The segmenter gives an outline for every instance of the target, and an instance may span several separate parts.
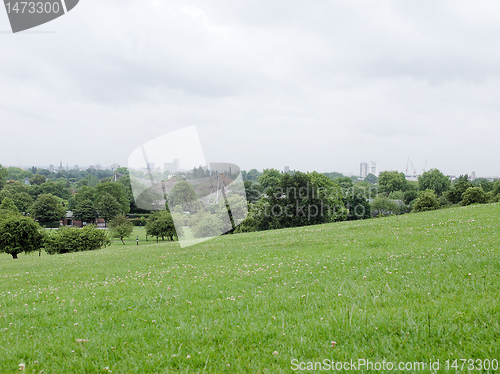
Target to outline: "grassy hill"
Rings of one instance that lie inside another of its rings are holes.
[[[445,372],[445,360],[466,359],[500,359],[500,235],[500,204],[489,204],[392,217],[220,237],[183,250],[175,243],[145,242],[141,231],[141,245],[136,247],[135,236],[124,246],[119,241],[102,251],[53,256],[23,255],[16,261],[5,255],[0,255],[0,373],[14,373],[23,362],[28,372],[61,373],[168,373],[222,373],[226,372],[271,373],[292,372],[292,362],[369,360],[373,362],[425,362],[440,360],[440,372]]]

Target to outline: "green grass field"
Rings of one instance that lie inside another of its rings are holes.
[[[177,244],[144,240],[144,232],[138,229],[125,245],[116,239],[112,246],[100,251],[62,255],[21,255],[17,261],[0,254],[0,373],[15,373],[24,362],[26,372],[45,373],[274,373],[307,372],[292,369],[292,359],[296,362],[365,360],[395,362],[425,362],[440,360],[439,371],[409,369],[404,372],[457,372],[456,367],[446,371],[445,360],[465,359],[500,360],[500,203],[391,217],[255,233],[223,236],[182,250]],[[374,372],[358,366],[357,372]],[[140,235],[140,246],[136,245],[136,235]],[[492,369],[470,372],[496,372]]]

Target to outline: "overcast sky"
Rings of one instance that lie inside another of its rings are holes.
[[[500,175],[500,4],[496,1],[377,1],[213,0],[209,1],[149,0],[81,0],[76,8],[56,20],[23,33],[12,34],[5,10],[0,9],[0,163],[5,165],[94,164],[127,164],[128,156],[142,144],[171,131],[196,124],[207,162],[232,162],[244,169],[288,166],[292,169],[359,173],[359,162],[376,160],[380,169],[405,171],[408,155],[418,171],[437,167],[447,174],[459,175],[475,171],[478,176]]]

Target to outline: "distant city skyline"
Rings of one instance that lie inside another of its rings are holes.
[[[394,171],[393,169],[387,169],[379,170],[378,164],[375,160],[368,162],[360,162],[360,173],[350,172],[344,172],[337,170],[327,170],[323,171],[313,170],[299,170],[289,166],[275,167],[273,168],[283,172],[292,171],[299,171],[306,172],[317,171],[322,173],[325,172],[339,172],[346,176],[359,176],[363,178],[368,174],[373,174],[377,176],[384,171]],[[64,170],[86,170],[90,168],[100,170],[115,170],[121,167],[127,167],[127,165],[122,165],[115,163],[108,165],[97,163],[79,166],[80,165],[73,165],[73,167],[63,163]],[[482,175],[478,174],[473,170],[466,172],[456,174],[448,173],[440,169],[438,170],[451,177],[456,177],[467,174],[470,178],[500,178],[500,174],[490,174]],[[185,172],[193,169],[181,169],[180,166],[171,170],[166,166],[174,165],[174,163],[164,163],[162,171],[170,171],[172,174],[180,171]],[[54,164],[48,165],[35,165],[29,166],[23,165],[22,168],[27,171],[33,167],[42,168],[49,170]],[[362,169],[362,165],[367,164],[367,174],[363,176]],[[405,173],[407,177],[413,177],[413,172],[407,174],[405,170],[395,170],[396,171]],[[252,169],[256,169],[260,172],[267,168],[258,169],[253,167],[248,169],[242,168],[240,169],[243,170],[248,171]],[[153,163],[149,163],[154,165],[152,165],[151,169],[161,169],[160,165],[156,165]],[[3,167],[20,167],[17,165],[10,165],[0,163]],[[416,174],[417,177],[422,174],[423,170],[419,170]],[[60,164],[53,170],[57,173]],[[178,165],[180,165],[180,159],[174,159],[178,161]],[[426,172],[434,168],[426,168]],[[376,170],[375,174],[370,171]],[[65,169],[67,165],[70,169]],[[79,168],[74,168],[76,166]]]

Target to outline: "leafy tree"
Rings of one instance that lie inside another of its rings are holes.
[[[125,246],[124,238],[128,237],[132,234],[133,230],[133,226],[132,222],[127,219],[125,215],[120,215],[110,220],[110,225],[112,237],[120,239]]]
[[[439,203],[435,191],[430,189],[420,192],[413,206],[413,212],[421,212],[430,210],[439,209],[440,204]]]
[[[370,173],[365,177],[365,181],[369,182],[370,184],[374,184],[378,183],[379,178],[374,175],[375,174]]]
[[[466,175],[462,175],[458,178],[456,182],[452,184],[451,189],[446,192],[445,196],[450,202],[454,204],[458,204],[462,199],[463,194],[469,187],[473,187],[473,184],[469,181],[467,173]]]
[[[43,244],[44,236],[40,230],[40,226],[30,218],[14,215],[0,221],[0,252],[6,253],[12,255],[13,259],[18,259],[18,254],[23,252],[27,253],[40,250]]]
[[[85,199],[78,202],[75,207],[72,211],[74,220],[90,223],[94,223],[98,216],[97,211],[93,202],[89,199]]]
[[[249,180],[245,181],[244,180],[244,185],[246,197],[248,203],[254,203],[261,197],[262,193],[260,185]]]
[[[15,213],[19,213],[19,211],[18,209],[11,198],[9,197],[5,197],[0,204],[0,210],[5,210],[10,211]]]
[[[92,225],[88,225],[83,228],[64,227],[57,230],[52,230],[52,232],[46,239],[44,247],[46,252],[51,255],[94,250],[102,249],[110,245],[111,241],[106,230],[101,230]]]
[[[47,179],[46,176],[38,174],[35,174],[34,176],[29,179],[30,184],[35,185],[41,185],[46,182]]]
[[[265,169],[262,174],[262,175],[258,177],[258,181],[264,192],[268,188],[277,186],[280,182],[282,178],[282,174],[278,170],[274,169]]]
[[[182,206],[183,211],[187,211],[191,213],[195,213],[201,209],[201,204],[198,200],[193,187],[189,183],[185,181],[181,181],[176,184],[168,195],[167,199],[169,207]]]
[[[8,172],[0,163],[0,189],[1,191],[5,184],[5,180],[6,180],[8,176]]]
[[[485,193],[487,193],[493,190],[494,186],[494,183],[485,178],[477,178],[472,181],[473,184],[478,187],[481,187]]]
[[[350,220],[366,219],[371,218],[371,206],[367,198],[366,193],[366,189],[358,186],[353,186],[351,193],[343,195],[343,204],[349,211],[347,215],[347,219]]]
[[[48,181],[43,183],[39,186],[42,194],[51,194],[55,196],[57,196],[63,199],[68,200],[71,196],[71,194],[69,190],[66,185],[67,180],[59,180],[56,182]]]
[[[404,173],[400,173],[396,171],[385,171],[380,174],[378,182],[380,187],[380,191],[384,193],[388,194],[395,191],[406,191],[408,187],[408,184],[406,179]]]
[[[31,208],[33,216],[36,220],[42,223],[47,223],[61,220],[65,216],[65,211],[62,205],[56,197],[50,194],[40,194]]]
[[[493,186],[492,194],[494,197],[500,194],[500,179],[496,181]]]
[[[462,197],[462,201],[461,204],[465,206],[476,203],[480,203],[482,204],[487,202],[487,199],[484,192],[481,187],[470,187],[463,193]]]
[[[18,181],[23,181],[24,183],[25,178],[30,178],[32,177],[32,173],[30,171],[21,169],[22,168],[14,167],[9,167],[7,168],[8,174],[8,179]]]
[[[438,197],[442,195],[446,191],[450,188],[451,183],[448,176],[446,176],[437,169],[432,169],[425,172],[418,177],[418,187],[420,191],[424,191],[428,189],[433,189]]]
[[[382,196],[380,196],[373,200],[371,204],[371,210],[374,214],[379,215],[385,215],[394,214],[399,212],[399,206],[397,202],[386,197]]]
[[[106,223],[113,218],[122,213],[124,213],[122,207],[114,197],[110,194],[104,192],[98,199],[96,203],[96,208],[100,217],[104,219]]]
[[[251,169],[249,172],[243,171],[242,172],[242,176],[244,181],[251,181],[255,183],[259,182],[258,181],[258,178],[263,174],[259,172],[259,171],[255,169]]]
[[[324,180],[316,178],[319,174],[313,176],[296,171],[293,175],[288,173],[283,175],[278,185],[273,187],[268,187],[267,193],[268,197],[264,199],[265,203],[264,210],[260,212],[259,219],[258,229],[263,230],[319,224],[327,222],[331,222],[345,219],[347,215],[347,209],[344,207],[338,187],[329,179],[325,176]],[[325,181],[332,184],[318,191],[318,187]]]
[[[405,191],[404,194],[403,200],[404,204],[409,205],[418,197],[418,195],[417,191],[411,190],[407,190],[409,191]]]
[[[104,183],[99,183],[95,188],[94,201],[98,201],[103,195],[108,194],[114,197],[121,207],[121,211],[123,211],[126,215],[130,210],[130,201],[126,191],[121,183],[113,182],[106,182]]]
[[[158,211],[151,215],[146,225],[146,229],[147,235],[153,236],[158,238],[161,237],[164,241],[166,236],[169,241],[173,241],[178,237],[172,217],[171,213],[164,211]],[[179,235],[183,235],[180,232]]]

